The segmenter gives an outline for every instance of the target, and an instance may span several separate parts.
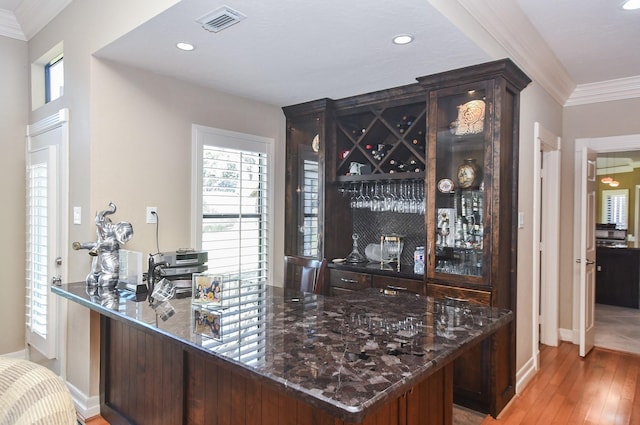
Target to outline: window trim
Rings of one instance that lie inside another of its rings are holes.
[[[31,64],[31,110],[34,111],[46,105],[45,100],[45,66],[53,60],[58,57],[64,56],[64,43],[61,41],[47,51]]]
[[[267,256],[273,262],[274,254],[274,218],[276,214],[274,207],[274,150],[275,140],[271,138],[204,126],[192,123],[191,197],[191,245],[197,249],[202,249],[202,179],[203,159],[201,154],[203,146],[208,144],[213,146],[232,149],[242,149],[266,152],[268,157],[267,170],[269,182],[266,189],[268,198],[267,205],[269,212],[267,220],[268,226],[268,239]],[[269,267],[267,279],[273,283],[274,267]]]

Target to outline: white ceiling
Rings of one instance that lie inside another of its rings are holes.
[[[229,0],[225,3],[248,17],[244,20],[217,33],[204,30],[195,20],[222,5],[220,1],[186,0],[99,51],[98,56],[144,68],[158,70],[167,74],[280,106],[326,97],[335,99],[415,82],[415,77],[490,60],[491,59],[424,0],[403,0],[401,8],[388,1],[360,1],[326,0],[319,2],[292,0],[264,1],[258,0]],[[412,33],[416,41],[406,46],[392,45],[391,38],[398,33]],[[175,48],[176,41],[188,41],[196,45],[196,51],[186,53]]]
[[[621,7],[625,0],[516,0],[520,6],[563,64],[577,85],[640,75],[640,53],[637,48],[640,39],[640,10],[624,11]]]
[[[0,9],[4,9],[13,12],[22,1],[23,0],[0,0]]]
[[[385,0],[352,1],[328,0],[313,2],[294,0],[184,0],[98,52],[98,56],[211,87],[234,94],[281,106],[325,97],[338,98],[415,82],[415,77],[491,60],[491,56],[435,9],[431,4],[454,2],[454,0],[404,0],[400,2]],[[500,0],[513,7],[520,7],[551,49],[575,84],[588,84],[630,77],[640,78],[640,57],[636,44],[640,37],[640,10],[625,13],[619,8],[623,0]],[[196,19],[224,4],[248,15],[245,20],[218,33],[211,33],[201,28]],[[7,15],[15,10],[20,26],[30,28],[24,4],[67,4],[72,0],[0,0],[0,11]],[[410,45],[394,46],[390,38],[397,33],[412,33],[416,40]],[[178,51],[174,46],[176,41],[188,41],[196,45],[196,50],[189,53]],[[457,0],[458,4],[480,7],[484,4],[482,0]],[[32,28],[26,38],[38,32]]]

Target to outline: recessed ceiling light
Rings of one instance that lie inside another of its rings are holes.
[[[184,51],[190,51],[194,50],[195,47],[192,44],[183,42],[180,42],[176,44],[176,46],[177,48]]]
[[[394,44],[402,45],[407,44],[413,41],[413,36],[412,36],[408,34],[402,34],[400,35],[394,36],[392,40]]]
[[[640,9],[640,0],[628,0],[622,5],[623,9],[627,10],[631,10]]]

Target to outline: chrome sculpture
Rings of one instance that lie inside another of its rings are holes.
[[[81,243],[79,242],[73,242],[72,246],[74,250],[86,249],[89,250],[89,255],[93,257],[92,262],[91,270],[86,279],[87,286],[95,286],[111,288],[115,288],[119,279],[119,255],[120,245],[129,241],[133,235],[133,226],[128,222],[122,221],[114,224],[108,216],[114,214],[117,210],[115,203],[109,202],[109,209],[100,212],[96,214],[95,222],[97,229],[97,241]]]

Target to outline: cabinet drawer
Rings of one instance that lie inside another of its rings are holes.
[[[385,288],[405,290],[414,293],[418,294],[425,295],[425,289],[424,282],[420,280],[417,280],[377,275],[373,275],[372,282],[373,280],[372,286],[375,288]]]
[[[491,305],[491,292],[442,285],[429,283],[427,286],[427,295],[433,298],[438,299],[448,297],[458,298],[468,300],[472,303],[489,306]]]
[[[330,282],[331,288],[340,288],[350,290],[359,290],[371,287],[371,276],[368,274],[340,270],[330,269]]]

